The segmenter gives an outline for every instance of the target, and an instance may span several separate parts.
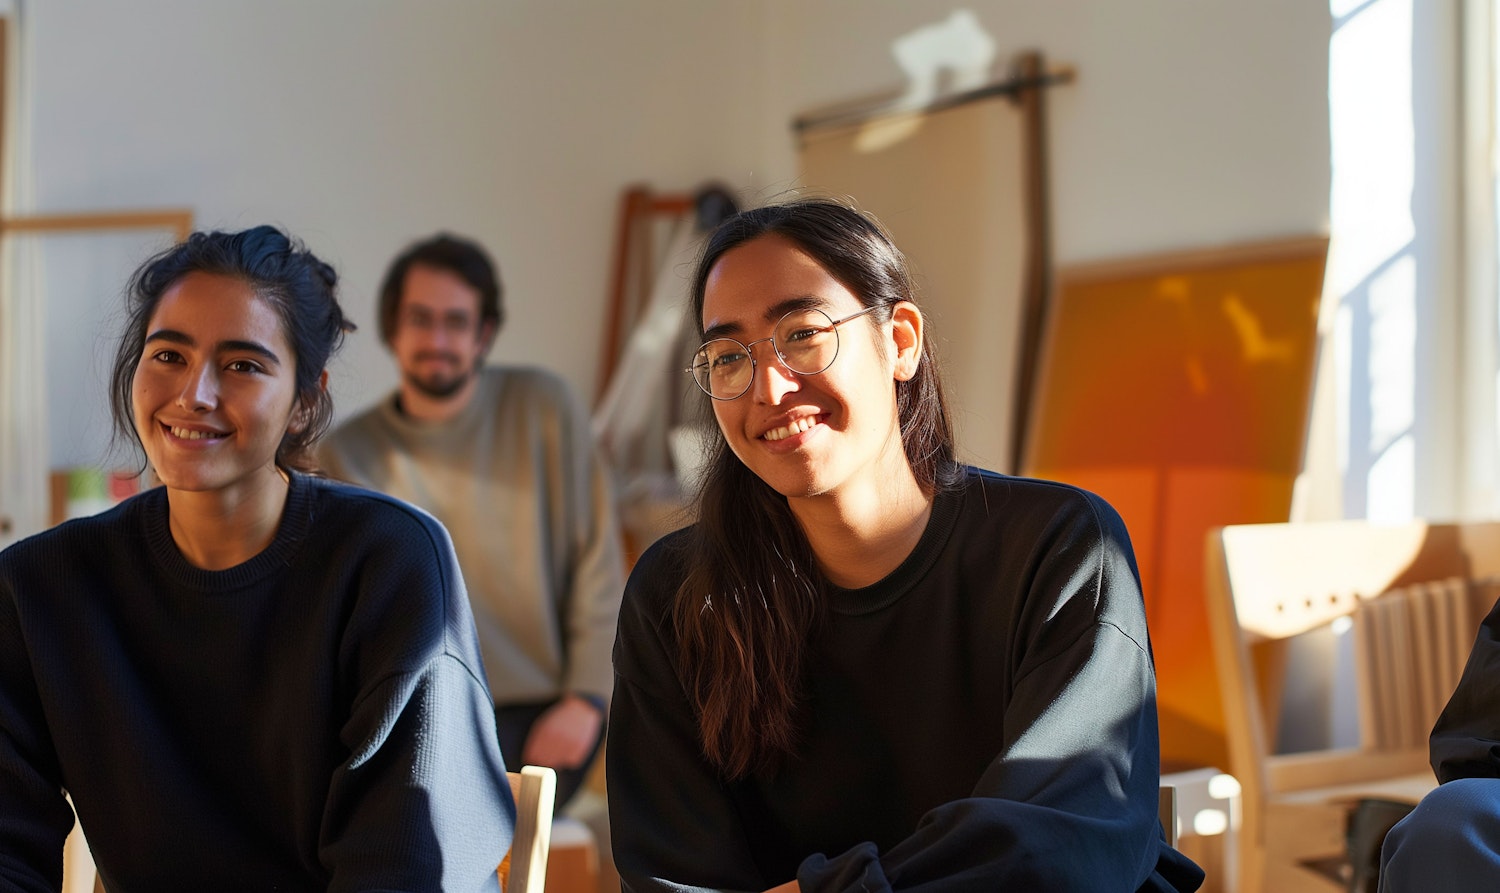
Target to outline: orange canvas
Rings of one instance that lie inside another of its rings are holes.
[[[1212,526],[1287,520],[1305,445],[1316,355],[1318,310],[1327,240],[1312,238],[1224,250],[1165,256],[1064,271],[1059,275],[1028,429],[1024,474],[1074,483],[1098,493],[1118,509],[1128,526],[1140,566],[1157,669],[1163,760],[1166,765],[1226,765],[1224,727],[1203,596],[1205,537]]]

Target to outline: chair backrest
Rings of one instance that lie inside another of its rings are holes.
[[[502,888],[508,893],[542,893],[544,888],[554,806],[556,779],[555,771],[547,767],[523,766],[520,771],[508,773],[517,812],[512,846],[500,868]]]
[[[1464,638],[1463,655],[1472,643],[1478,616],[1459,618],[1457,592],[1473,591],[1468,582],[1500,573],[1500,523],[1451,524],[1342,522],[1234,525],[1210,531],[1207,542],[1205,591],[1214,650],[1223,696],[1230,773],[1241,783],[1247,865],[1257,858],[1267,798],[1292,791],[1342,784],[1361,784],[1427,771],[1426,735],[1407,731],[1420,725],[1436,694],[1422,694],[1417,679],[1427,673]],[[1271,746],[1287,638],[1352,614],[1357,622],[1357,649],[1367,678],[1357,681],[1366,733],[1359,749],[1273,756]],[[1385,593],[1408,588],[1420,606],[1398,594],[1389,604],[1377,604]],[[1406,666],[1400,682],[1389,665]],[[1439,626],[1447,629],[1446,644],[1440,644]]]
[[[1365,748],[1384,751],[1426,747],[1431,729],[1454,690],[1473,645],[1478,626],[1496,599],[1500,586],[1493,578],[1474,580],[1454,577],[1444,580],[1399,587],[1360,603],[1354,615],[1357,680],[1361,680],[1359,709],[1361,742]]]
[[[1275,667],[1257,666],[1251,658],[1252,646],[1281,640],[1354,613],[1372,599],[1397,588],[1436,583],[1455,578],[1472,581],[1500,574],[1500,523],[1436,524],[1421,522],[1378,524],[1362,521],[1235,525],[1209,532],[1206,589],[1215,652],[1227,697],[1236,703],[1226,706],[1231,769],[1244,785],[1256,779],[1243,777],[1268,754],[1266,711],[1273,706],[1261,699],[1260,685],[1275,677]],[[1448,637],[1466,655],[1475,633],[1466,617]]]

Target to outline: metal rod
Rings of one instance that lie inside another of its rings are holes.
[[[1007,79],[951,95],[937,98],[922,106],[904,107],[899,102],[883,101],[867,107],[851,110],[801,116],[793,119],[792,129],[800,136],[816,130],[856,125],[880,118],[934,113],[981,100],[997,97],[1015,98],[1032,89],[1071,83],[1076,75],[1073,67],[1063,66],[1047,72],[1021,72]]]

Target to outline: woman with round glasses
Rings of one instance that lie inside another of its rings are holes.
[[[695,525],[664,538],[642,556],[627,586],[615,651],[616,682],[607,753],[613,851],[626,890],[1194,890],[1203,873],[1164,843],[1157,818],[1159,774],[1153,671],[1138,577],[1123,524],[1104,501],[1077,488],[980,471],[957,463],[947,408],[903,257],[872,220],[835,202],[807,200],[740,213],[712,235],[693,279],[694,311],[705,340],[688,367],[711,402],[719,434],[701,481]]]

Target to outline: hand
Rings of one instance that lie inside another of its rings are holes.
[[[765,891],[765,893],[800,893],[800,886],[797,880],[790,881]]]
[[[577,769],[589,756],[600,734],[603,718],[599,710],[589,701],[570,693],[543,713],[533,725],[525,743],[521,756],[522,764],[549,767],[555,769]]]

